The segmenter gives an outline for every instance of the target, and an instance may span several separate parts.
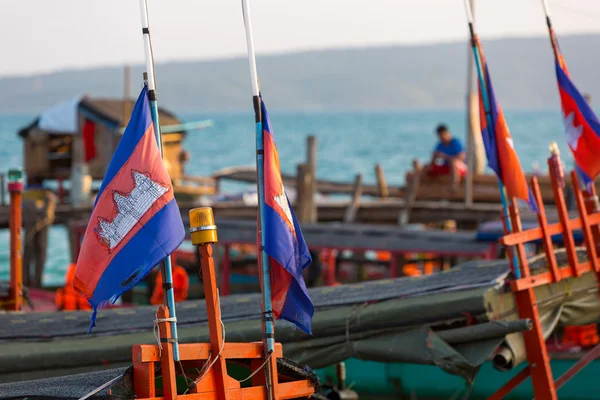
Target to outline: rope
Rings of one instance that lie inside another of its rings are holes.
[[[96,394],[118,380],[123,378],[123,375],[120,375],[116,377],[107,382],[83,396],[78,399],[79,400],[85,400],[90,397]]]
[[[248,377],[244,379],[239,381],[241,383],[245,382],[252,378],[255,375],[261,370],[264,368],[267,363],[271,359],[273,352],[270,352],[268,356],[262,364],[253,372]]]
[[[193,381],[193,382],[184,393],[185,395],[190,389],[190,388],[194,386],[205,377],[208,372],[218,360],[224,348],[226,334],[225,327],[221,317],[219,320],[222,330],[222,342],[219,351],[212,361],[210,362],[212,355],[209,351],[209,356],[200,373],[201,373],[199,377]],[[221,307],[220,306],[220,293],[218,288],[217,291],[217,307],[220,311]]]
[[[156,312],[155,315],[153,330],[153,333],[157,341],[159,352],[159,359],[162,355],[162,344],[160,340],[160,329],[158,324],[162,322],[177,322],[177,318],[175,317],[163,318],[158,318],[158,316]]]

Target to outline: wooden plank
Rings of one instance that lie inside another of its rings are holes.
[[[211,176],[217,180],[230,180],[249,183],[256,183],[256,172],[254,167],[231,167],[216,172]],[[342,182],[318,179],[316,182],[317,187],[316,192],[323,194],[351,194],[353,189],[353,182]],[[379,196],[380,191],[379,186],[375,184],[363,185],[363,194],[371,196]],[[282,174],[283,183],[285,187],[296,188],[296,176],[286,174]],[[389,195],[393,197],[401,197],[404,191],[401,187],[389,187]]]
[[[449,219],[456,220],[459,225],[474,225],[487,220],[492,220],[497,218],[500,206],[496,204],[475,204],[471,207],[466,207],[462,204],[442,202],[423,202],[415,201],[411,211],[411,219],[416,222],[426,223]],[[384,202],[370,201],[363,201],[357,212],[356,221],[361,223],[384,224],[397,224],[398,216],[404,205],[403,200],[390,200]],[[241,202],[218,202],[211,205],[217,218],[255,220],[257,210],[255,205],[248,205]],[[88,220],[91,213],[91,206],[76,207],[66,204],[59,204],[56,208],[54,224],[65,224],[72,220]],[[342,222],[348,205],[348,201],[322,203],[318,205],[319,222]],[[195,202],[178,201],[183,218],[187,220],[189,210],[198,206]],[[9,213],[8,207],[0,207],[0,228],[7,228]],[[535,215],[531,214],[523,219],[535,218]],[[24,215],[24,221],[29,217]]]
[[[534,198],[537,204],[538,210],[538,223],[542,233],[542,241],[548,264],[548,267],[552,275],[555,282],[559,282],[561,279],[558,267],[551,236],[548,232],[548,223],[545,208],[543,203],[541,200],[541,195],[538,182],[535,176],[531,181],[531,185],[533,192]]]

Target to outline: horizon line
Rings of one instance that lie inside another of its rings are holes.
[[[319,48],[315,47],[299,48],[287,51],[270,51],[257,53],[257,58],[296,55],[300,55],[309,53],[332,52],[332,51],[381,49],[390,48],[404,48],[431,47],[458,44],[463,43],[468,45],[469,39],[461,40],[452,39],[446,40],[442,39],[437,41],[427,41],[411,43],[392,42],[386,43],[382,42],[368,45],[344,45]],[[133,62],[109,63],[84,66],[68,66],[28,73],[14,73],[0,74],[0,80],[26,78],[40,78],[63,73],[78,72],[89,70],[95,70],[116,68],[122,68],[126,66],[135,67],[144,66],[144,60]],[[233,61],[246,58],[246,53],[238,53],[240,54],[222,55],[214,57],[194,58],[173,58],[168,60],[156,62],[157,66],[169,64],[200,63],[223,62]],[[509,34],[505,35],[493,35],[485,39],[486,42],[494,41],[513,40],[536,39],[547,38],[547,34],[535,34],[531,35],[515,34]],[[600,32],[591,32],[587,33],[582,33],[566,34],[560,35],[561,38],[570,37],[600,36]]]

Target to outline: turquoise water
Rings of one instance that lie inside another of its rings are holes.
[[[303,113],[279,112],[272,110],[271,118],[279,152],[282,171],[294,174],[297,164],[305,159],[305,139],[308,134],[314,134],[318,141],[317,174],[321,178],[351,181],[356,173],[362,173],[365,182],[375,182],[374,163],[382,163],[389,184],[401,184],[414,158],[428,159],[435,140],[434,129],[439,122],[445,122],[456,136],[464,140],[466,119],[463,111],[434,110],[412,111],[326,113]],[[254,132],[253,115],[249,114],[184,115],[184,119],[189,121],[210,118],[215,122],[215,126],[204,131],[191,132],[186,139],[185,145],[192,157],[186,168],[186,174],[207,175],[220,168],[237,165],[252,165],[254,161]],[[566,143],[559,108],[555,111],[507,111],[506,116],[525,171],[533,171],[533,163],[538,163],[543,171],[550,141],[557,141],[567,165],[573,165]],[[32,121],[33,116],[0,116],[0,133],[4,143],[0,148],[0,173],[14,166],[22,166],[22,142],[16,134],[17,130]],[[52,285],[63,283],[65,266],[69,263],[67,235],[63,227],[53,227],[50,234],[50,246],[43,283]],[[8,232],[0,230],[0,279],[7,279],[9,265]],[[235,190],[236,186],[226,186],[224,190]]]

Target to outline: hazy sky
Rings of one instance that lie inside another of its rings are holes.
[[[287,52],[303,49],[446,41],[466,39],[467,32],[462,0],[250,0],[257,53]],[[142,62],[143,56],[138,0],[2,0],[0,16],[0,75],[17,75],[44,72],[67,68]],[[148,0],[156,62],[189,59],[203,59],[246,54],[240,0]],[[477,0],[477,19],[481,38],[522,35],[545,35],[545,28],[541,0]],[[559,34],[600,32],[600,0],[549,0],[554,24]]]

